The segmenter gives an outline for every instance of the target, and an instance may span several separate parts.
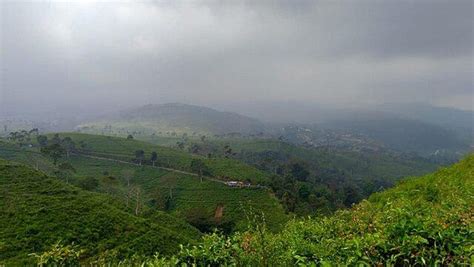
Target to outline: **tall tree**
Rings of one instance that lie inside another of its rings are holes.
[[[209,173],[209,169],[205,163],[200,159],[193,159],[191,163],[191,170],[199,175],[202,183],[203,179],[203,175],[208,175]]]
[[[48,140],[47,136],[43,135],[38,135],[36,139],[37,139],[37,141],[40,146],[40,147],[44,147],[47,146],[48,142]]]
[[[59,135],[60,134],[55,134],[51,140],[50,140],[52,144],[59,144],[57,145],[61,144],[61,139]]]
[[[151,154],[151,159],[153,166],[155,166],[155,162],[157,161],[158,156],[156,152],[154,150]]]
[[[60,177],[65,179],[66,181],[66,183],[68,183],[70,175],[76,172],[75,168],[69,163],[67,162],[65,162],[58,165],[58,172],[57,172]]]
[[[131,181],[134,175],[134,170],[130,170],[132,169],[128,170],[122,170],[122,175],[125,181],[126,181],[127,187],[126,203],[126,207],[128,208],[130,199],[131,197]]]
[[[69,158],[71,152],[74,152],[76,149],[75,142],[69,137],[65,137],[61,142],[61,144],[65,150],[66,152],[66,157]]]
[[[56,165],[57,165],[58,161],[65,153],[65,151],[63,147],[59,144],[55,144],[57,143],[47,146],[41,148],[41,152],[46,155],[52,158],[53,160],[53,164]]]
[[[142,161],[144,160],[145,154],[143,150],[136,150],[135,153],[135,157],[137,162],[138,160],[139,165],[142,165]]]

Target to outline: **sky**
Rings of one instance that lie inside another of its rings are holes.
[[[414,102],[473,110],[473,2],[469,0],[419,1],[396,0],[324,1],[236,1],[99,1],[89,0],[67,1],[7,1],[0,1],[0,112],[11,114],[26,112],[34,113],[47,111],[62,112],[79,110],[93,112],[108,108],[115,109],[153,103],[179,102],[211,106],[287,102],[334,106],[360,106],[391,102]]]

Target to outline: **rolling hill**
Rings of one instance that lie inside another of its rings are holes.
[[[132,161],[135,156],[135,151],[140,150],[144,151],[147,160],[154,150],[158,156],[156,165],[186,171],[192,171],[190,166],[193,159],[199,159],[203,161],[209,169],[210,176],[229,180],[250,181],[255,184],[267,182],[270,175],[251,166],[234,159],[211,157],[212,158],[196,155],[194,155],[178,149],[162,146],[155,145],[150,143],[137,140],[131,140],[123,138],[79,133],[60,133],[60,137],[71,137],[78,145],[79,150],[83,153],[98,156],[119,159],[128,161]]]
[[[200,236],[200,232],[183,221],[156,210],[151,218],[146,218],[135,216],[123,209],[123,205],[115,199],[107,195],[84,191],[24,165],[0,160],[0,264],[12,265],[31,264],[33,259],[27,254],[46,250],[52,245],[59,241],[69,244],[74,243],[84,249],[83,259],[95,257],[102,253],[112,253],[118,257],[129,257],[134,254],[138,253],[151,255],[155,252],[170,254],[178,250],[178,244],[193,242]]]
[[[262,132],[265,128],[262,122],[252,118],[229,112],[222,112],[209,108],[198,106],[175,103],[158,105],[148,105],[133,109],[125,110],[114,116],[104,118],[96,122],[86,123],[77,127],[80,131],[92,133],[111,132],[119,134],[131,133],[148,134],[156,134],[181,135],[185,133],[189,135],[208,134],[226,134],[230,133],[255,134]]]
[[[132,198],[128,193],[139,188],[140,192],[139,203],[143,210],[165,210],[169,213],[186,220],[205,232],[216,226],[227,231],[242,229],[247,223],[246,217],[241,215],[248,209],[267,214],[268,223],[272,229],[277,230],[288,218],[283,208],[275,197],[271,195],[265,187],[257,187],[237,189],[226,185],[217,178],[226,177],[232,179],[251,180],[255,182],[265,182],[268,178],[268,174],[235,160],[229,159],[209,159],[166,147],[162,147],[139,141],[113,137],[71,133],[62,133],[60,137],[71,137],[81,151],[61,160],[69,162],[77,171],[68,177],[69,182],[83,188],[112,195],[123,203],[127,202],[131,197],[131,206],[135,206],[136,201],[135,192]],[[36,147],[30,148],[26,147],[20,148],[15,144],[8,142],[0,141],[0,158],[12,160],[31,165],[51,174],[56,174],[57,168],[52,164],[51,160],[38,152]],[[197,176],[186,171],[191,171],[189,166],[194,158],[202,159],[209,167],[210,174],[217,177],[205,177],[202,183]],[[147,159],[152,151],[157,151],[158,159],[154,168],[149,162],[145,165],[140,166],[133,163],[134,151],[139,149],[145,150]],[[222,211],[217,219],[215,213],[218,208]],[[133,208],[129,207],[128,211],[133,213]]]
[[[349,133],[359,134],[371,138],[384,144],[389,148],[400,151],[407,152],[414,152],[423,155],[429,155],[441,150],[448,150],[454,153],[459,152],[466,152],[469,148],[469,142],[464,138],[460,138],[456,132],[451,129],[417,120],[396,117],[392,115],[373,113],[354,113],[353,115],[343,119],[336,119],[322,125],[323,127],[333,129],[343,130]]]

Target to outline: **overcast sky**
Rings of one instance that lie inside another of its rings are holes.
[[[473,110],[473,1],[402,1],[289,1],[160,1],[154,2],[81,0],[72,2],[40,1],[8,1],[1,1],[0,52],[1,76],[0,112],[37,111],[73,106],[93,110],[103,106],[110,107],[129,106],[152,103],[179,102],[208,105],[228,103],[287,101],[332,105],[362,105],[387,102],[420,102]]]

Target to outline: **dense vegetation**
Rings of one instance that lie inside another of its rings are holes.
[[[194,242],[200,235],[199,231],[180,220],[159,211],[154,211],[146,218],[135,216],[128,212],[121,202],[109,196],[85,191],[23,165],[0,160],[0,264],[20,264],[31,263],[32,259],[28,254],[41,252],[47,250],[52,245],[58,242],[69,244],[73,243],[82,249],[81,259],[86,259],[108,254],[118,258],[131,256],[135,254],[150,254],[157,252],[168,255],[177,251],[179,244]]]
[[[407,173],[424,172],[433,166],[429,162],[383,154],[367,154],[363,157],[344,152],[309,149],[274,140],[250,140],[240,139],[188,141],[181,149],[168,148],[134,140],[133,136],[128,139],[81,134],[41,135],[32,133],[0,142],[0,157],[25,163],[57,177],[51,177],[22,165],[1,161],[1,225],[15,225],[12,231],[4,227],[0,233],[2,261],[8,263],[27,263],[33,260],[27,253],[35,253],[40,263],[59,262],[75,263],[99,260],[98,264],[117,264],[125,258],[124,264],[173,265],[179,263],[206,265],[230,264],[243,265],[284,265],[329,263],[346,264],[364,263],[374,265],[390,262],[398,265],[422,263],[468,263],[472,252],[473,167],[474,159],[472,155],[455,166],[424,177],[404,179],[396,188],[375,194],[350,210],[340,210],[331,216],[292,220],[288,223],[281,207],[264,187],[237,189],[224,185],[213,172],[225,162],[236,168],[223,168],[223,173],[239,176],[240,166],[245,166],[243,176],[252,172],[262,174],[261,182],[268,184],[288,210],[300,214],[330,213],[331,209],[353,205],[361,196],[349,187],[338,188],[338,182],[366,185],[377,176],[392,181]],[[207,233],[216,227],[222,231],[207,235],[195,246],[199,231],[175,217],[180,217]],[[213,158],[203,157],[201,151],[213,150]],[[197,144],[200,148],[191,155],[182,150],[195,149]],[[238,161],[253,163],[260,171]],[[175,171],[162,167],[170,167],[193,173]],[[178,243],[187,245],[179,249]],[[149,258],[154,252],[160,255]]]
[[[393,149],[406,152],[414,152],[423,155],[429,155],[439,151],[447,150],[452,152],[465,150],[469,145],[469,140],[465,140],[459,137],[456,132],[451,129],[432,124],[426,123],[420,121],[387,116],[374,116],[362,116],[362,118],[347,118],[334,121],[326,124],[325,127],[340,129],[350,132],[364,135],[380,142]]]
[[[339,208],[349,207],[373,193],[392,186],[400,178],[411,175],[421,175],[435,170],[437,165],[427,160],[417,156],[383,151],[368,151],[362,152],[337,149],[306,147],[295,145],[285,141],[261,138],[246,139],[242,138],[209,138],[207,139],[188,139],[183,142],[183,150],[196,154],[204,155],[211,154],[223,158],[231,158],[252,165],[261,170],[272,175],[268,180],[268,184],[288,210],[300,215],[320,213],[328,213]],[[166,138],[148,138],[149,142],[167,144]]]
[[[472,154],[460,163],[419,178],[408,178],[398,184],[395,188],[376,194],[349,210],[343,210],[330,217],[295,220],[289,223],[282,232],[275,234],[265,231],[265,225],[261,223],[254,224],[245,232],[226,237],[216,233],[205,236],[199,245],[185,247],[172,258],[153,258],[144,262],[149,266],[173,265],[177,263],[184,263],[202,265],[259,265],[280,266],[332,264],[337,265],[393,265],[401,266],[424,265],[468,265],[472,263],[474,239],[473,223],[474,193],[474,157]]]

